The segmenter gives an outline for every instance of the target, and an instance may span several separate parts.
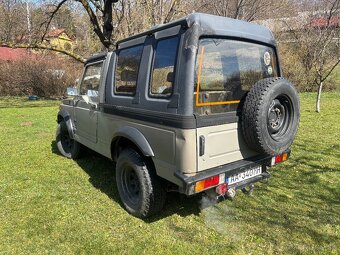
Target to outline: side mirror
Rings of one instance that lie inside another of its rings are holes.
[[[68,87],[66,92],[67,96],[74,96],[78,95],[78,89],[73,87]]]
[[[173,83],[173,77],[174,73],[173,72],[169,72],[167,75],[166,81],[172,83]]]

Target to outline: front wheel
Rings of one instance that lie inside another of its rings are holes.
[[[161,210],[165,202],[166,192],[155,172],[151,164],[146,159],[133,149],[126,149],[120,153],[117,161],[116,170],[116,181],[119,194],[124,206],[129,213],[139,218],[146,218],[156,213]]]
[[[82,149],[82,145],[70,137],[65,121],[64,120],[59,123],[58,124],[56,132],[56,142],[59,152],[64,156],[71,159],[76,159],[80,157]]]

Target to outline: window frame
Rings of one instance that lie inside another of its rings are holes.
[[[114,76],[113,81],[113,88],[111,92],[113,92],[113,94],[118,96],[133,97],[136,95],[137,91],[138,81],[140,69],[140,67],[142,60],[145,45],[144,43],[140,43],[140,44],[133,45],[128,47],[119,49],[116,53],[115,65],[113,75]],[[116,90],[117,70],[118,63],[120,54],[122,51],[132,49],[130,48],[140,47],[140,45],[142,49],[139,61],[138,70],[137,68],[136,82],[135,89],[133,93],[127,92],[120,92]]]
[[[153,46],[152,59],[149,75],[148,90],[148,95],[150,98],[163,99],[167,99],[171,98],[174,93],[174,89],[176,78],[176,74],[178,58],[179,53],[180,39],[181,39],[180,34],[178,34],[171,36],[167,37],[163,37],[159,39],[155,39],[153,44],[151,45]],[[167,40],[173,38],[177,38],[177,45],[175,54],[175,58],[173,72],[173,76],[172,89],[170,94],[169,95],[155,94],[152,93],[152,87],[153,77],[154,67],[157,51],[157,47],[159,43],[159,42]]]
[[[86,64],[82,77],[81,82],[80,81],[78,88],[79,86],[78,92],[79,90],[79,96],[85,96],[82,94],[81,93],[81,88],[85,78],[87,69],[92,66],[99,64],[101,64],[100,76],[98,88],[98,95],[96,96],[90,96],[88,97],[92,97],[97,98],[99,97],[100,84],[101,84],[103,74],[104,60],[100,60]],[[86,93],[86,96],[89,96],[87,94]]]

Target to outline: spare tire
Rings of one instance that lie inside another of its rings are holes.
[[[287,80],[281,77],[276,78],[268,78],[258,81],[247,94],[242,110],[242,118],[241,123],[243,136],[246,143],[253,150],[270,155],[280,154],[288,149],[292,144],[297,132],[299,124],[300,112],[299,96],[293,85]]]

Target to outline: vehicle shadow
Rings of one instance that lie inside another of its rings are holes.
[[[111,199],[120,204],[122,210],[125,210],[120,200],[115,181],[115,165],[112,161],[97,153],[88,149],[85,150],[82,158],[76,160],[76,162],[82,170],[88,174],[90,183],[97,189],[104,193]],[[198,215],[200,211],[200,202],[201,196],[188,197],[182,194],[172,192],[167,193],[167,199],[163,210],[156,215],[144,220],[145,222],[150,223],[166,218],[172,215],[177,214],[183,217],[194,214]],[[51,149],[52,153],[60,155],[55,141],[51,141]]]

